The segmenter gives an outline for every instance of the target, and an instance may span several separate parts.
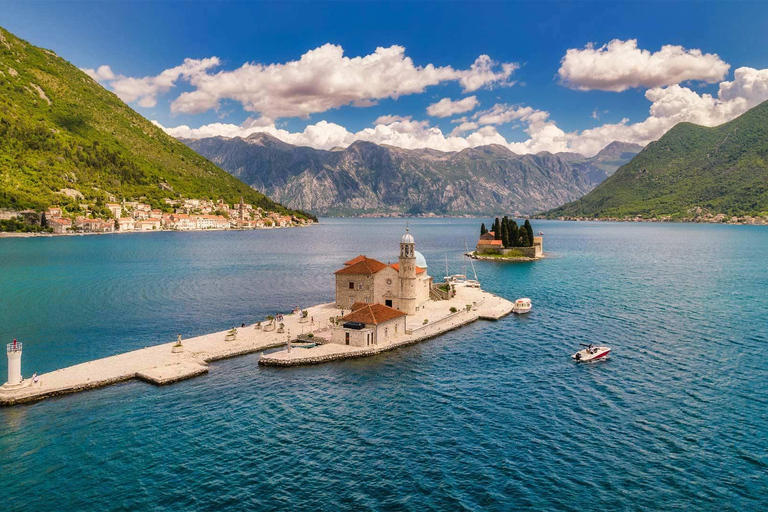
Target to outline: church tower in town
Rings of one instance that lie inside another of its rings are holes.
[[[416,313],[416,301],[417,297],[416,278],[416,261],[415,240],[406,227],[406,234],[402,237],[400,245],[399,263],[400,305],[399,309],[408,315],[412,315]]]

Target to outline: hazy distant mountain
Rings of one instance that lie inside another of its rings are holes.
[[[445,152],[429,149],[408,150],[391,146],[359,141],[344,149],[338,148],[329,151],[290,145],[264,133],[257,133],[244,139],[216,137],[196,140],[184,139],[185,144],[247,183],[287,206],[326,215],[342,215],[366,213],[429,212],[440,214],[489,214],[513,212],[531,213],[555,207],[583,196],[642,148],[634,145],[613,143],[591,159],[573,153],[555,154],[517,155],[499,144],[468,149],[458,152]]]
[[[706,127],[688,123],[678,124],[657,141],[651,143],[639,154],[584,198],[548,212],[550,217],[665,217],[687,219],[700,218],[709,214],[724,214],[728,216],[753,215],[766,215],[768,208],[768,100],[731,121],[715,127]]]

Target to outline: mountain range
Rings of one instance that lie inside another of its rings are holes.
[[[129,107],[114,94],[106,90],[88,75],[50,50],[38,48],[0,28],[0,209],[22,210],[30,208],[39,211],[53,205],[60,205],[69,210],[79,211],[82,203],[99,206],[107,201],[125,198],[142,198],[156,207],[164,206],[163,198],[223,199],[229,203],[245,201],[268,210],[304,217],[303,212],[291,212],[229,174],[168,135]]]
[[[636,217],[687,220],[706,220],[719,217],[746,216],[768,216],[768,100],[726,123],[715,127],[706,127],[684,122],[676,125],[657,141],[651,143],[633,159],[583,198],[547,212],[547,217],[632,218]]]
[[[412,213],[460,214],[534,213],[558,206],[583,196],[643,148],[637,145],[615,142],[593,157],[587,158],[575,153],[516,154],[502,145],[488,145],[455,152],[444,152],[431,149],[407,149],[361,141],[357,141],[346,148],[323,150],[288,144],[266,133],[256,133],[244,138],[226,138],[180,139],[187,145],[248,184],[287,206],[325,215],[336,215]]]

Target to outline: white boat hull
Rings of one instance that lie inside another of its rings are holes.
[[[591,353],[586,349],[579,351],[572,355],[572,359],[578,362],[588,362],[600,360],[608,358],[611,351],[610,347],[594,347]]]
[[[513,313],[518,314],[524,314],[529,313],[532,309],[532,307],[523,307],[519,308],[517,307],[513,307]]]

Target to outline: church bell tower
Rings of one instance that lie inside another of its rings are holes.
[[[406,234],[402,237],[400,245],[399,263],[400,303],[400,310],[408,315],[412,315],[416,313],[416,271],[415,240],[406,227]]]

